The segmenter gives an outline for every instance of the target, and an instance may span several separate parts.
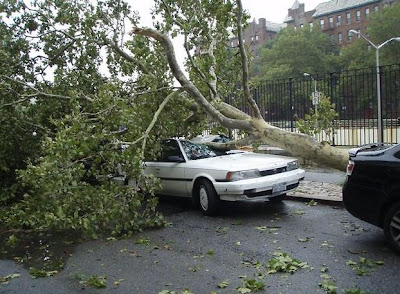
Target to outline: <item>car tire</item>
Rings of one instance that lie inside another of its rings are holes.
[[[283,194],[273,197],[269,198],[269,201],[274,203],[278,203],[283,201],[286,196],[286,192],[285,194]]]
[[[210,182],[206,180],[201,180],[198,184],[195,191],[196,195],[195,194],[196,198],[195,200],[198,205],[198,206],[204,215],[214,215],[217,210],[219,203],[219,198],[211,182]]]
[[[385,235],[388,240],[391,247],[395,250],[400,253],[400,202],[396,204],[387,212],[387,213],[385,217],[384,224],[384,231]]]

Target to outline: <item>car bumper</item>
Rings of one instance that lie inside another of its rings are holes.
[[[350,181],[347,179],[343,187],[342,193],[343,197],[343,203],[347,211],[357,218],[382,228],[382,219],[381,215],[382,205],[384,197],[384,192],[378,189],[374,189],[373,187]]]
[[[301,169],[297,169],[292,171],[263,177],[238,181],[228,182],[219,182],[213,183],[216,191],[221,200],[230,201],[252,201],[267,200],[270,198],[284,194],[298,186],[300,181],[304,179],[305,171]]]

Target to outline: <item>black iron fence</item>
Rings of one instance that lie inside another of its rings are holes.
[[[334,122],[334,131],[329,138],[323,133],[319,134],[317,139],[330,141],[334,145],[352,146],[371,143],[378,141],[378,122],[377,77],[376,68],[346,71],[336,73],[312,75],[306,75],[302,77],[283,80],[261,82],[252,88],[252,94],[258,105],[266,121],[278,127],[297,132],[295,118],[304,118],[306,114],[310,114],[310,109],[317,107],[312,98],[315,89],[330,98],[339,116]],[[400,143],[400,64],[380,67],[383,142]],[[251,110],[241,101],[234,97],[229,97],[227,102],[240,107],[249,114]]]

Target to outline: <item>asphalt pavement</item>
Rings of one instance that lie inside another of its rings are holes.
[[[340,293],[353,289],[374,293],[398,293],[400,282],[398,278],[399,256],[390,250],[380,229],[354,218],[341,206],[339,201],[332,201],[329,206],[319,202],[295,201],[296,195],[291,200],[280,203],[224,203],[217,216],[208,217],[191,208],[190,201],[180,200],[161,200],[159,208],[170,224],[165,228],[141,233],[129,239],[121,240],[107,239],[81,243],[70,251],[64,250],[70,255],[63,270],[51,277],[33,279],[26,268],[10,260],[0,260],[0,277],[15,274],[20,275],[4,284],[0,283],[0,293],[163,293],[196,293],[239,293],[257,282],[262,289],[257,293],[326,293],[325,289],[330,287]],[[305,182],[307,187],[329,185],[341,188],[345,175],[341,173],[313,169],[307,171]],[[287,266],[293,273],[271,273],[276,254],[286,255]],[[98,289],[88,284],[90,277],[104,278],[107,287]],[[306,195],[311,195],[310,191],[304,191]]]

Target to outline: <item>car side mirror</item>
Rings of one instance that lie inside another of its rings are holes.
[[[179,156],[173,155],[175,156],[168,156],[168,161],[171,162],[175,162],[180,163],[185,162],[184,158],[183,158]]]

